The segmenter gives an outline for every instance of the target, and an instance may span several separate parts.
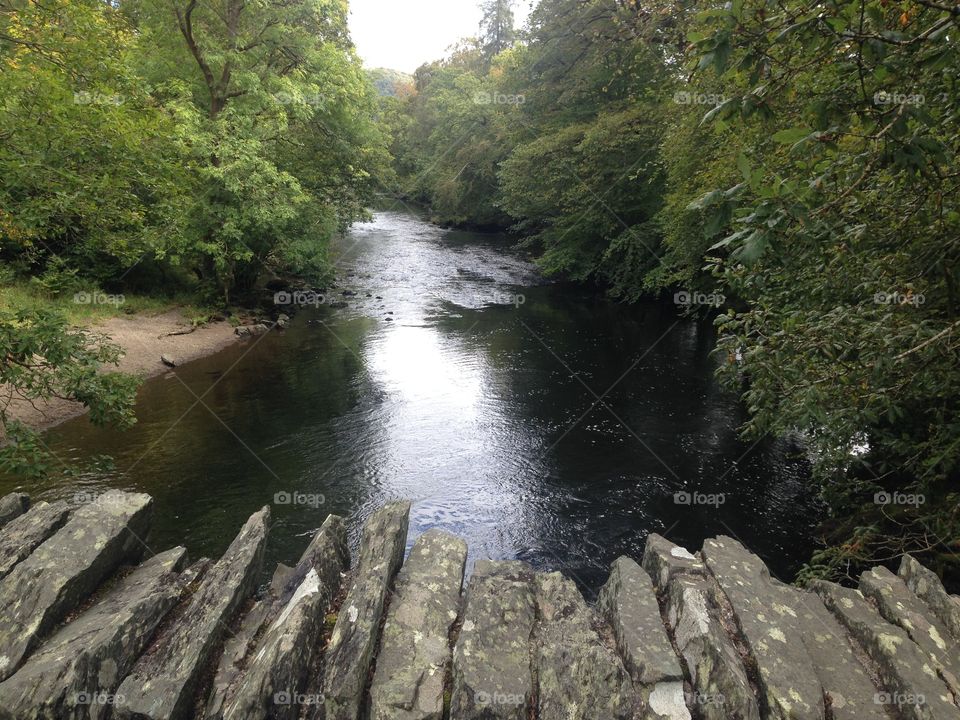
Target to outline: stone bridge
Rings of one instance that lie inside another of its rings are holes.
[[[230,719],[425,720],[851,720],[874,719],[960,720],[960,599],[947,593],[935,575],[907,556],[896,575],[881,566],[863,574],[858,590],[823,582],[806,591],[774,581],[759,558],[727,536],[706,541],[697,555],[651,534],[642,558],[618,558],[594,608],[587,604],[572,581],[558,573],[536,572],[523,562],[479,560],[463,589],[467,547],[461,539],[436,529],[419,536],[405,560],[409,502],[390,503],[368,518],[355,562],[350,562],[343,518],[329,515],[294,568],[279,565],[268,588],[256,588],[270,517],[268,507],[252,515],[220,560],[189,562],[182,546],[153,555],[144,550],[153,504],[148,495],[110,491],[79,507],[41,502],[31,507],[25,494],[0,498],[0,718]]]

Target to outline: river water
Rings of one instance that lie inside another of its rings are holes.
[[[298,312],[288,330],[276,330],[146,382],[137,400],[138,425],[126,433],[94,428],[84,417],[50,430],[45,440],[63,460],[85,460],[102,453],[115,457],[115,468],[25,488],[37,499],[73,498],[113,487],[149,492],[157,501],[151,549],[185,544],[193,556],[220,556],[248,515],[268,503],[274,519],[265,572],[277,561],[292,563],[330,511],[350,517],[356,543],[359,522],[388,498],[412,499],[410,539],[435,526],[466,537],[473,558],[522,558],[543,569],[564,570],[591,595],[604,580],[609,563],[622,553],[640,558],[647,532],[657,532],[697,550],[705,537],[723,533],[738,538],[763,557],[777,576],[788,580],[813,549],[812,533],[822,509],[809,490],[809,469],[799,449],[784,441],[744,444],[735,431],[744,418],[736,397],[716,386],[712,327],[685,319],[668,303],[623,306],[572,286],[546,283],[502,236],[443,230],[406,211],[387,211],[354,228],[334,244],[339,280],[322,305]],[[17,486],[0,480],[2,493]]]

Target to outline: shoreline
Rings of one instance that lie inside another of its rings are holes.
[[[104,335],[113,343],[121,347],[124,353],[118,366],[107,369],[140,376],[144,381],[173,369],[161,361],[162,354],[179,366],[190,361],[211,355],[242,339],[234,331],[234,327],[226,320],[212,321],[188,334],[172,335],[168,333],[189,329],[190,323],[179,307],[157,314],[139,314],[115,316],[89,326],[88,330]],[[88,410],[79,402],[61,399],[32,404],[22,399],[12,399],[8,407],[8,414],[11,420],[19,420],[35,430],[45,430],[85,414]],[[0,427],[0,443],[6,438]]]

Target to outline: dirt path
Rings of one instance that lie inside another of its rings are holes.
[[[213,353],[239,339],[231,325],[224,321],[211,323],[188,334],[168,336],[168,333],[190,329],[189,323],[180,310],[174,309],[158,315],[138,315],[114,317],[96,325],[92,329],[105,334],[126,352],[119,365],[119,370],[146,378],[159,374],[169,369],[160,359],[163,354],[178,365]],[[38,429],[46,428],[85,413],[85,409],[80,403],[58,399],[34,406],[22,400],[12,400],[9,407],[10,416]],[[0,428],[0,441],[4,437]]]

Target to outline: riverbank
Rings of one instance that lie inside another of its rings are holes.
[[[165,357],[177,365],[212,354],[239,340],[232,325],[226,320],[208,322],[191,330],[194,323],[182,307],[175,307],[166,310],[143,312],[104,318],[85,325],[89,330],[102,335],[121,347],[124,353],[117,370],[147,378],[158,375],[170,369],[160,358]],[[11,399],[7,411],[10,419],[18,420],[35,429],[45,429],[86,413],[86,409],[81,403],[58,398],[43,402],[32,403],[22,399]],[[0,442],[5,437],[0,427]]]

